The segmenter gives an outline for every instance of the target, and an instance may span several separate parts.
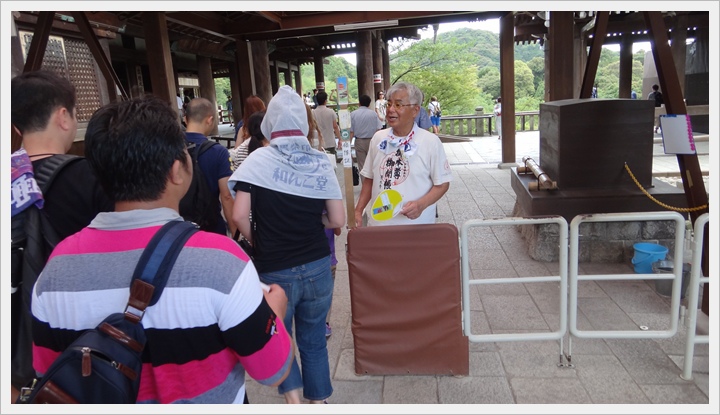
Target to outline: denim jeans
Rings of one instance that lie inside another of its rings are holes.
[[[267,284],[276,283],[283,288],[288,299],[288,305],[284,323],[289,333],[293,335],[293,319],[296,344],[300,357],[301,374],[296,358],[287,379],[277,388],[280,394],[303,387],[303,398],[310,400],[322,400],[329,397],[333,390],[330,379],[327,343],[325,335],[325,322],[331,303],[334,283],[331,274],[330,255],[321,259],[302,265],[278,271],[259,274],[261,281]]]

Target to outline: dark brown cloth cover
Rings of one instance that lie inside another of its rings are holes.
[[[452,224],[430,224],[370,227],[358,228],[349,232],[347,243],[355,365],[355,374],[386,375],[469,375],[469,343],[462,331],[461,312],[461,286],[458,229]]]

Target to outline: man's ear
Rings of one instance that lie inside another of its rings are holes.
[[[73,112],[64,107],[60,107],[54,111],[53,116],[55,117],[55,121],[60,128],[66,131],[72,129],[73,126],[74,116]]]
[[[187,179],[192,177],[192,173],[188,174],[188,166],[182,164],[181,160],[174,160],[170,170],[169,179],[170,183],[176,185],[182,185]]]

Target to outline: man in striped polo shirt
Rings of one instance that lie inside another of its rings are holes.
[[[108,196],[115,201],[115,211],[98,214],[90,225],[57,245],[34,288],[32,299],[34,369],[42,375],[59,354],[85,330],[93,328],[109,314],[123,311],[128,299],[130,282],[135,265],[148,242],[161,226],[171,220],[182,220],[178,213],[179,202],[188,189],[192,175],[191,159],[186,149],[185,138],[171,106],[154,96],[111,104],[98,110],[89,122],[85,139],[86,156]],[[214,233],[198,232],[189,239],[179,256],[158,304],[148,308],[142,321],[147,337],[137,403],[247,403],[244,380],[246,372],[261,384],[277,386],[288,375],[294,356],[292,343],[283,324],[287,301],[284,291],[276,284],[264,293],[253,264],[232,239]]]

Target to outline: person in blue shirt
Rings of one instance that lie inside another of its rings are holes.
[[[419,111],[417,116],[415,118],[415,123],[422,129],[428,130],[432,127],[432,123],[430,117],[426,111]],[[424,100],[424,93],[423,95],[423,102]]]
[[[227,185],[229,177],[233,174],[230,165],[230,156],[228,151],[223,145],[214,145],[198,157],[198,163],[202,171],[210,190],[214,196],[219,198],[222,212],[225,218],[231,218],[234,200]],[[194,98],[187,105],[185,115],[187,124],[186,139],[190,142],[195,144],[198,149],[217,124],[217,114],[212,103],[204,98]],[[217,213],[218,219],[216,233],[227,235],[229,225],[230,235],[234,235],[235,227],[233,222],[226,223],[218,209]]]

